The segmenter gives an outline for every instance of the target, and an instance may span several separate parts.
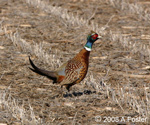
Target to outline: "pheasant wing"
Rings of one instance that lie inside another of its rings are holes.
[[[80,72],[83,67],[81,62],[80,61],[70,60],[66,66],[65,71],[66,76],[65,77],[63,81],[62,80],[61,85],[64,85],[71,84],[78,80],[80,75]]]

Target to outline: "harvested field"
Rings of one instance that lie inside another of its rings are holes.
[[[58,0],[0,0],[0,124],[17,125],[54,125],[79,125],[116,124],[134,124],[141,125],[150,123],[150,37],[150,0],[126,0],[122,1],[118,0]],[[54,70],[62,64],[77,54],[83,47],[86,41],[86,35],[92,30],[96,31],[102,38],[94,43],[90,56],[89,70],[85,79],[79,84],[73,86],[70,92],[56,84],[52,84],[52,81],[42,76],[36,74],[28,70],[30,66],[28,56],[31,56],[37,66],[50,70]]]

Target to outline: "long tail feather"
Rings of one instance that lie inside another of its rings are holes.
[[[54,82],[55,83],[57,78],[57,74],[56,73],[52,71],[48,71],[43,69],[41,69],[36,66],[35,65],[31,59],[30,58],[29,56],[29,61],[32,67],[31,69],[30,67],[28,68],[34,72],[47,77],[50,79],[52,79]]]

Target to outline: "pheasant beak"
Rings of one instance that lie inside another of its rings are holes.
[[[98,36],[97,39],[103,38],[102,37],[102,36]]]

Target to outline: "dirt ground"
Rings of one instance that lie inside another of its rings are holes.
[[[149,106],[150,92],[149,88],[150,86],[150,68],[149,66],[150,62],[149,53],[150,43],[149,45],[150,38],[149,34],[150,30],[150,21],[143,18],[136,13],[130,13],[130,11],[111,5],[108,1],[98,0],[46,0],[43,2],[48,2],[47,6],[51,5],[67,9],[69,13],[77,14],[85,19],[89,20],[89,26],[91,26],[91,22],[94,21],[94,25],[98,24],[99,29],[103,27],[108,23],[107,29],[98,34],[102,35],[102,39],[96,42],[93,46],[90,56],[89,72],[84,81],[79,84],[72,87],[70,92],[56,84],[52,84],[52,81],[42,76],[36,74],[29,70],[30,65],[27,57],[30,56],[36,65],[43,68],[51,70],[55,69],[64,62],[76,55],[83,47],[86,42],[86,36],[90,31],[90,27],[82,26],[77,24],[73,26],[60,16],[43,11],[40,7],[33,6],[22,0],[1,0],[0,3],[0,72],[0,89],[1,93],[4,92],[12,98],[17,101],[17,105],[22,105],[26,112],[30,114],[30,106],[32,107],[36,119],[41,119],[42,123],[37,124],[45,124],[49,125],[53,124],[76,125],[81,124],[85,125],[108,124],[147,124],[149,121],[137,123],[129,121],[109,122],[110,118],[132,117],[133,118],[139,117],[148,118],[150,115],[150,104]],[[50,61],[51,63],[44,61],[43,57],[29,50],[29,46],[21,45],[21,43],[13,43],[11,37],[14,33],[19,34],[20,39],[25,40],[30,46],[41,45],[44,52],[52,56],[55,55]],[[0,123],[13,124],[28,124],[26,123],[22,123],[21,119],[14,117],[13,112],[5,110],[1,105],[0,112]],[[139,0],[138,4],[144,8],[145,12],[149,12],[150,0]],[[130,41],[125,43],[125,37]],[[136,1],[129,0],[130,4]],[[97,90],[95,86],[100,86]],[[101,117],[101,121],[98,119]],[[30,122],[31,118],[28,119]]]

